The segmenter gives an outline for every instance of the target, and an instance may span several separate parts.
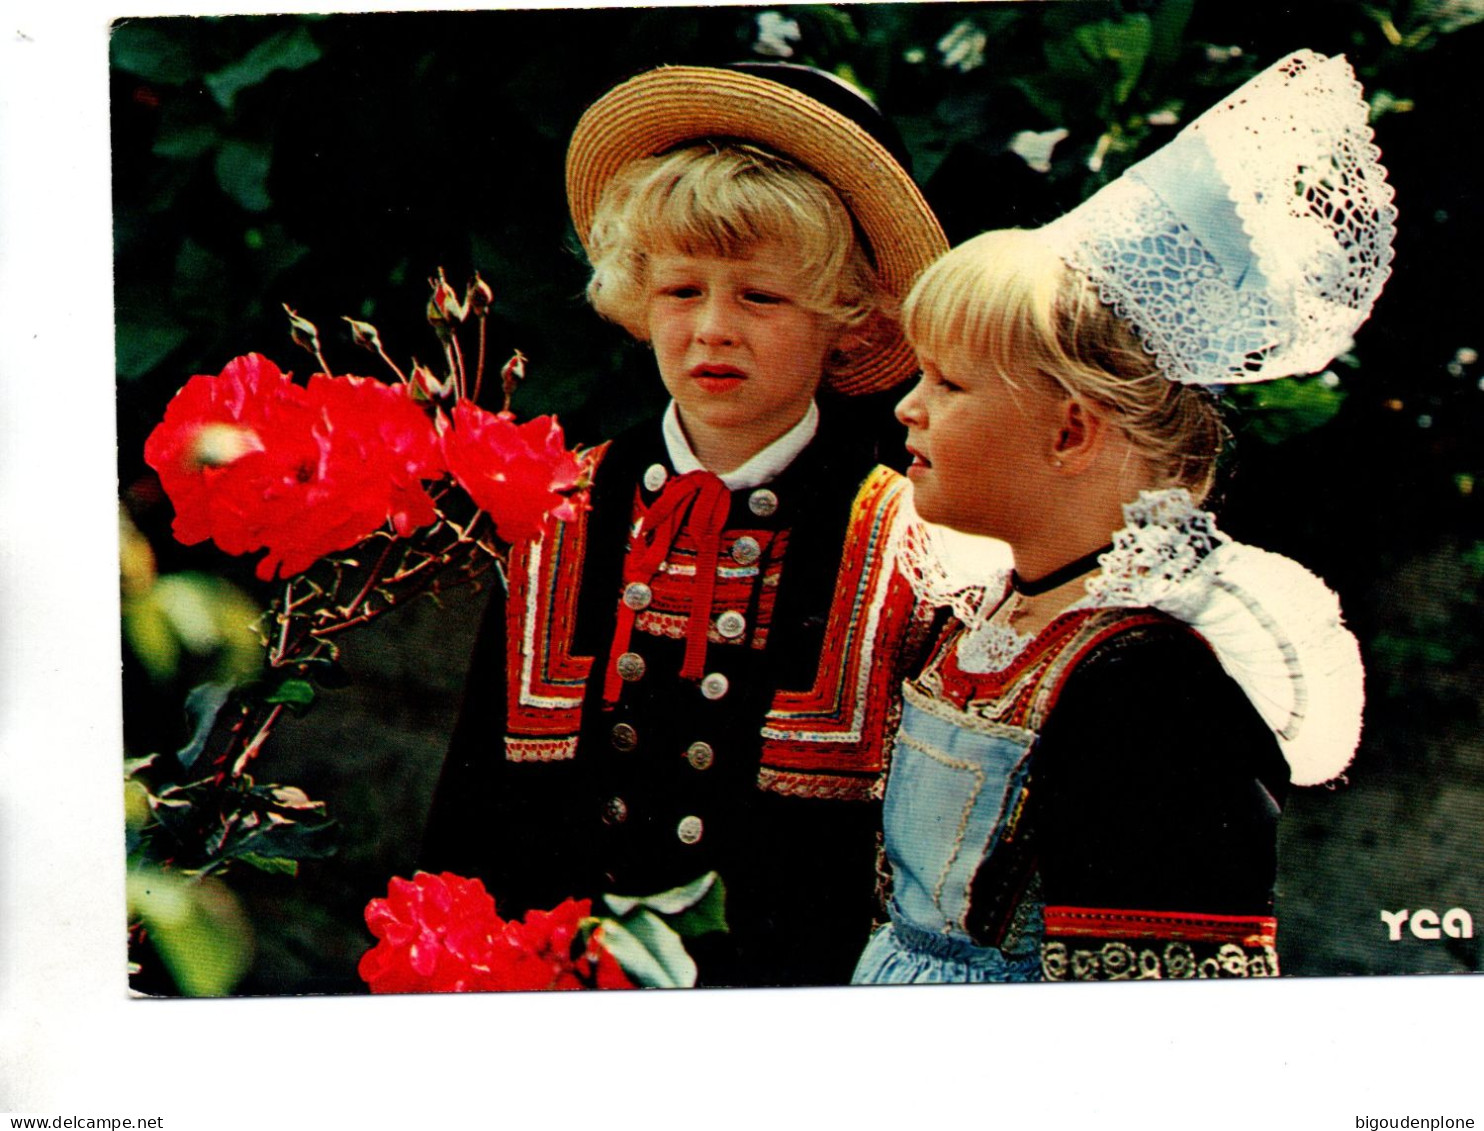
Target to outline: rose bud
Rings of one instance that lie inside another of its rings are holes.
[[[420,363],[414,361],[410,384],[414,401],[435,402],[446,400],[453,391],[454,381],[452,377],[446,382],[440,382],[432,371]]]
[[[283,308],[289,317],[291,337],[295,344],[309,351],[317,354],[319,350],[319,340],[317,328],[313,323],[301,317],[291,308],[287,304],[283,304]]]
[[[353,340],[356,345],[373,352],[380,352],[382,347],[377,329],[372,324],[342,316],[349,325]]]
[[[484,317],[488,312],[492,304],[494,297],[492,289],[476,272],[466,291],[465,302],[466,309],[478,317]]]
[[[507,394],[511,393],[526,376],[526,363],[527,359],[521,351],[516,350],[511,358],[506,362],[501,371],[501,378],[503,386]]]
[[[441,269],[437,279],[428,280],[433,291],[428,304],[427,316],[429,322],[436,326],[463,321],[467,312],[459,303],[456,292],[447,282]]]

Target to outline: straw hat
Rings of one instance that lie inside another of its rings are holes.
[[[904,166],[905,154],[879,111],[854,88],[820,71],[784,64],[758,64],[735,70],[697,67],[665,67],[639,75],[610,91],[589,108],[577,125],[568,150],[566,176],[569,204],[576,230],[587,248],[597,201],[624,164],[704,138],[742,139],[789,157],[816,174],[839,194],[864,234],[882,289],[900,301],[922,270],[948,248],[941,227]],[[894,324],[883,321],[878,346],[848,369],[830,374],[827,383],[840,393],[855,394],[885,390],[915,373],[914,355]]]

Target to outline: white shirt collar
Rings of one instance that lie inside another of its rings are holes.
[[[805,414],[794,427],[734,470],[718,476],[729,490],[745,490],[765,484],[783,472],[813,439],[818,429],[819,409],[812,399]],[[698,470],[707,470],[694,453],[684,432],[679,417],[677,403],[672,399],[664,415],[662,425],[663,435],[673,469],[679,475]]]

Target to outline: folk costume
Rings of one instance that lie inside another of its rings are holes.
[[[1345,769],[1358,743],[1364,693],[1358,645],[1342,624],[1338,601],[1319,579],[1286,558],[1231,541],[1182,489],[1141,493],[1110,546],[1043,579],[1042,592],[1089,573],[1085,596],[1031,638],[1011,626],[1019,586],[1013,574],[974,580],[955,567],[942,531],[911,527],[898,556],[918,593],[954,616],[922,671],[908,682],[885,801],[885,839],[892,873],[891,920],[872,937],[853,978],[866,983],[1269,976],[1279,972],[1273,904],[1278,817],[1288,786],[1324,783]],[[1045,231],[1065,262],[1097,284],[1102,300],[1133,326],[1166,378],[1207,386],[1318,370],[1343,348],[1368,314],[1389,271],[1395,211],[1366,121],[1366,106],[1347,63],[1303,51],[1265,71],[1167,145]]]
[[[827,403],[743,466],[721,477],[704,469],[691,451],[676,410],[607,443],[598,453],[590,512],[511,552],[507,591],[494,594],[477,644],[463,709],[430,818],[424,864],[483,877],[503,912],[514,915],[573,896],[656,893],[716,870],[725,885],[728,932],[690,941],[703,985],[802,985],[844,983],[874,920],[884,757],[897,721],[896,689],[926,640],[931,611],[895,571],[893,555],[907,482],[877,462],[868,442],[832,419]],[[883,290],[898,297],[947,243],[880,130],[885,122],[851,88],[803,67],[742,67],[737,71],[671,67],[640,76],[601,99],[579,123],[568,155],[568,190],[577,230],[586,236],[604,186],[626,162],[703,137],[741,138],[791,156],[836,188],[862,228]],[[911,374],[912,356],[894,325],[881,324],[876,347],[825,377],[837,394],[887,389]]]

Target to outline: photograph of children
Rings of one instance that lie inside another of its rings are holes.
[[[1447,131],[1480,109],[1470,63],[1484,42],[1484,7],[1455,0],[1235,6],[1207,0],[550,10],[120,20],[109,40],[131,988],[157,996],[1467,973],[1482,967],[1474,922],[1484,910],[1484,607],[1479,444],[1484,376],[1472,296],[1454,280],[1480,242],[1480,218]]]

